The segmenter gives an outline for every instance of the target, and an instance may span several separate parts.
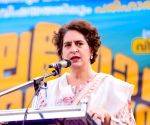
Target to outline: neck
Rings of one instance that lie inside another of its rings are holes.
[[[90,65],[89,67],[84,69],[82,68],[83,69],[80,68],[72,69],[70,74],[68,78],[69,83],[73,85],[78,85],[82,83],[84,83],[90,79],[92,77],[93,77],[94,72],[91,67]]]

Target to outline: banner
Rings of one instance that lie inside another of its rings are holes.
[[[94,70],[97,72],[102,72],[110,74],[118,78],[128,82],[135,86],[132,98],[132,104],[137,125],[149,125],[150,123],[150,71],[150,0],[141,0],[137,1],[123,0],[122,1],[116,0],[113,1],[109,0],[104,1],[92,0],[50,0],[0,0],[0,92],[13,87],[24,83],[44,74],[45,72],[45,66],[58,60],[56,49],[52,43],[53,33],[62,25],[76,19],[83,19],[89,21],[97,28],[101,37],[102,46],[99,52],[96,62],[92,65]],[[29,104],[34,92],[33,87],[24,87],[24,88],[0,97],[0,109],[24,108]]]

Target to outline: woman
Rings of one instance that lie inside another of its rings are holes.
[[[87,112],[96,123],[99,124],[103,123],[105,125],[127,125],[125,124],[134,125],[135,121],[130,107],[131,95],[133,90],[133,86],[127,83],[113,77],[113,76],[102,73],[97,73],[92,70],[91,64],[94,63],[97,56],[97,52],[101,44],[99,35],[95,27],[94,27],[89,23],[85,21],[81,20],[75,20],[63,26],[59,29],[58,33],[55,33],[54,38],[54,44],[56,45],[58,54],[61,60],[66,59],[71,61],[71,69],[70,73],[65,73],[60,77],[54,80],[50,81],[50,84],[48,84],[47,97],[46,99],[43,91],[40,92],[39,97],[40,98],[38,107],[43,108],[41,107],[46,107],[58,105],[76,105],[83,101],[87,101],[88,105]]]

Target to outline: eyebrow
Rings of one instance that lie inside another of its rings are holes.
[[[73,43],[70,41],[64,41],[64,44],[69,43]]]
[[[74,41],[64,41],[64,44],[68,43],[77,42],[84,42],[81,40],[76,40]]]

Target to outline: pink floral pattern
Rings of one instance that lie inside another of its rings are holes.
[[[70,96],[65,96],[67,97],[60,98],[56,101],[56,105],[71,105],[73,103],[74,97]]]
[[[113,116],[120,121],[120,123],[118,122],[113,121],[112,119],[111,124],[112,125],[136,125],[134,117],[132,113],[132,109],[131,108],[130,103],[127,104],[122,108],[119,110],[120,111]]]
[[[41,108],[39,109],[46,107],[47,106],[47,102],[45,96],[45,91],[40,91],[38,97],[38,108]]]

